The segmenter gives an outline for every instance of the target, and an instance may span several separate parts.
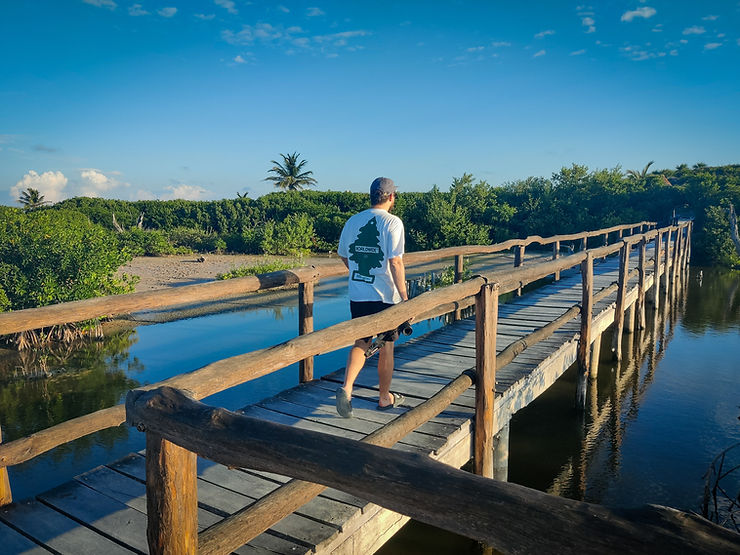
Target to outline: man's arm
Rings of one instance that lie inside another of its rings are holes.
[[[408,300],[408,295],[406,287],[405,273],[405,269],[402,256],[400,256],[389,259],[389,267],[395,285],[403,301]]]

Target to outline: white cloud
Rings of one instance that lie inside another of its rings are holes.
[[[703,34],[706,32],[705,28],[701,26],[693,26],[687,28],[683,30],[682,34],[684,35]]]
[[[546,54],[546,50],[543,49],[534,54],[533,57],[534,58],[540,57],[545,55]]]
[[[136,192],[133,196],[133,200],[156,200],[156,195],[150,191],[140,189],[136,191]]]
[[[570,53],[570,56],[577,56],[582,55],[586,53],[586,51],[585,49],[581,49]]]
[[[716,15],[709,15],[704,17],[703,16],[702,20],[707,21],[714,21],[718,19],[720,17]]]
[[[635,10],[625,12],[621,17],[621,21],[626,22],[630,22],[637,18],[642,18],[647,19],[654,16],[657,12],[654,8],[650,7],[643,7]]]
[[[104,7],[113,10],[118,6],[113,0],[83,0],[84,3],[98,7]]]
[[[162,200],[172,200],[176,199],[191,200],[201,200],[207,191],[201,187],[183,184],[175,186],[169,186],[165,189],[171,192],[164,195]]]
[[[178,10],[176,7],[165,7],[161,9],[156,12],[161,16],[165,18],[170,18],[176,15],[176,14]]]
[[[535,37],[536,38],[540,39],[550,35],[554,35],[556,31],[552,30],[546,30],[536,34]]]
[[[57,202],[65,197],[64,190],[67,185],[68,180],[61,171],[48,171],[39,175],[35,170],[29,170],[27,174],[10,189],[10,195],[16,201],[20,196],[21,192],[29,188],[37,189],[45,198],[43,199],[50,202]]]
[[[325,15],[324,11],[317,7],[309,7],[307,10],[306,15],[309,17],[315,17],[323,15]]]
[[[510,42],[502,41],[499,41],[491,43],[491,46],[495,48],[504,47],[510,47],[511,43]]]
[[[133,4],[130,8],[129,6],[128,12],[130,16],[140,16],[149,15],[149,12],[143,9],[141,4]]]
[[[471,47],[466,49],[467,52],[477,52],[482,51],[486,48],[483,46],[478,46],[474,47]]]
[[[81,173],[80,195],[90,197],[98,197],[103,193],[121,187],[127,187],[128,183],[123,183],[113,177],[108,176],[96,169],[83,169]]]
[[[198,19],[205,21],[213,20],[215,18],[215,14],[207,14],[209,15],[197,13],[193,15]]]
[[[718,48],[722,46],[722,43],[718,43],[714,42],[715,43],[709,43],[705,44],[704,49],[705,50],[713,50]]]
[[[586,33],[593,33],[596,31],[595,24],[595,20],[591,17],[583,17],[581,21],[582,21],[582,25],[587,28]]]
[[[246,64],[250,61],[241,55],[237,55],[232,61],[238,64]],[[251,55],[247,55],[248,58]]]
[[[278,10],[284,13],[290,13],[290,9],[285,6],[281,5],[280,4],[277,8]]]
[[[215,4],[227,10],[228,14],[238,14],[238,10],[235,7],[235,3],[231,0],[214,0]]]

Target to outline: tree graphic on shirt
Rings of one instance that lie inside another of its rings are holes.
[[[369,283],[373,283],[376,277],[370,273],[373,268],[381,268],[385,254],[380,247],[379,238],[380,234],[377,227],[377,222],[375,216],[363,226],[359,228],[357,237],[354,242],[349,245],[350,260],[357,264],[357,270],[353,271],[351,278],[354,281]]]

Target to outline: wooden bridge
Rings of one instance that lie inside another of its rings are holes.
[[[147,434],[147,450],[85,473],[31,501],[12,503],[5,472],[4,506],[0,511],[0,540],[6,552],[54,553],[372,553],[412,517],[482,541],[505,552],[625,552],[722,552],[740,548],[740,536],[695,516],[662,507],[612,509],[551,496],[506,482],[509,419],[557,380],[576,361],[580,368],[577,402],[583,404],[589,378],[593,378],[602,334],[611,328],[613,356],[620,359],[623,330],[643,329],[661,294],[670,302],[685,276],[690,252],[691,222],[660,229],[644,223],[550,238],[531,237],[490,246],[463,247],[406,255],[407,265],[455,256],[456,284],[429,292],[379,314],[313,331],[313,284],[318,278],[341,274],[344,270],[308,268],[168,290],[89,300],[0,315],[0,333],[6,334],[100,316],[215,299],[288,284],[299,285],[299,337],[280,345],[213,363],[203,368],[130,393],[125,406],[111,407],[0,446],[0,465],[18,464],[73,439],[127,421]],[[313,380],[313,355],[337,349],[411,319],[418,321],[450,313],[453,323],[397,347],[393,389],[406,395],[405,406],[386,412],[376,412],[377,374],[365,370],[356,382],[353,420],[336,416],[333,393],[342,378],[342,370]],[[299,361],[301,385],[235,413],[199,404],[197,400]],[[515,248],[515,268],[462,279],[463,256],[507,251]],[[534,244],[552,247],[552,261],[535,264],[525,262],[525,248]],[[475,475],[457,470],[472,458]],[[573,255],[559,256],[563,243],[573,245]],[[552,281],[520,296],[525,285]],[[499,305],[499,295],[512,292],[518,296]],[[466,307],[475,307],[475,317],[461,317]]]

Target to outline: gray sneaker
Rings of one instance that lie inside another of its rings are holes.
[[[336,409],[339,415],[345,418],[352,418],[353,415],[351,401],[345,390],[340,386],[336,391]]]

